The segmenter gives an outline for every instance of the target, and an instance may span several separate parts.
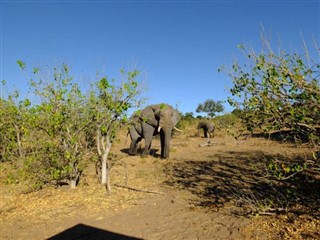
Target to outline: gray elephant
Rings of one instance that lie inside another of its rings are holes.
[[[214,137],[214,133],[215,129],[214,123],[208,120],[201,120],[198,125],[197,130],[198,128],[198,136],[199,134],[199,130],[202,129],[203,129],[204,133],[204,137],[207,138],[209,138]]]
[[[175,127],[177,123],[182,119],[178,111],[171,106],[167,104],[154,104],[146,107],[139,113],[134,114],[131,118],[132,125],[129,130],[131,141],[129,152],[129,154],[136,155],[137,153],[137,145],[144,137],[145,141],[145,147],[142,155],[146,155],[150,153],[151,144],[153,136],[160,134],[161,150],[161,158],[165,159],[169,158],[169,150],[171,137],[173,129],[180,130]]]
[[[142,124],[140,120],[140,114],[135,113],[135,114],[132,115],[129,121],[131,125],[129,129],[128,134],[130,134],[131,142],[129,150],[129,154],[132,155],[137,155],[137,148],[138,144],[144,137],[143,138]]]

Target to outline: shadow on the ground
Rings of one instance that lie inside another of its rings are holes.
[[[192,193],[198,196],[197,205],[203,207],[217,210],[232,201],[242,208],[242,215],[266,212],[293,212],[297,214],[309,213],[320,218],[319,208],[320,204],[320,179],[307,172],[303,171],[296,174],[291,178],[284,180],[279,180],[266,169],[271,160],[276,158],[282,164],[288,164],[294,162],[302,162],[302,159],[289,159],[282,156],[278,156],[267,155],[261,152],[240,152],[230,151],[216,154],[209,157],[209,160],[192,160],[180,162],[175,162],[168,165],[165,171],[169,179],[165,184],[171,186],[181,189],[188,190]]]
[[[150,151],[149,155],[154,156],[152,157],[160,158],[161,156],[159,152],[159,149],[151,148]],[[124,148],[119,150],[121,151],[121,152],[126,154],[130,156],[132,156],[129,152],[129,148]],[[139,148],[138,148],[136,156],[140,156],[143,157],[143,149]]]
[[[85,240],[83,239],[90,240],[103,240],[108,239],[127,240],[138,240],[142,238],[140,238],[132,237],[117,233],[112,232],[105,230],[82,224],[78,224],[56,235],[49,238],[47,239],[50,240]]]
[[[291,130],[283,130],[279,131],[275,131],[270,133],[255,133],[251,134],[252,137],[259,138],[263,138],[276,141],[283,142],[295,143],[299,142],[302,143],[306,143],[310,142],[307,134],[299,133],[300,132],[295,132]]]

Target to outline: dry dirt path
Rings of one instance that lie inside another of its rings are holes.
[[[113,215],[107,214],[100,214],[94,217],[78,216],[61,220],[57,219],[48,224],[44,223],[22,229],[23,223],[17,223],[17,227],[14,232],[7,231],[4,223],[2,227],[1,239],[87,239],[246,239],[244,235],[239,230],[249,222],[249,220],[235,217],[226,209],[216,212],[206,212],[190,205],[176,192],[175,194],[156,195],[143,200],[138,201],[135,206],[121,211]],[[7,229],[14,229],[11,226]]]

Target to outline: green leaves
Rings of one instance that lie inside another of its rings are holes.
[[[307,169],[308,165],[305,163],[300,163],[296,162],[292,163],[285,162],[280,160],[276,157],[272,157],[266,164],[268,172],[274,177],[278,180],[286,180],[292,178],[298,174],[299,173]]]
[[[139,85],[137,79],[139,71],[126,72],[120,69],[122,76],[121,81],[109,80],[107,76],[101,78],[93,84],[91,91],[87,95],[70,74],[70,68],[65,63],[59,66],[45,69],[37,68],[32,68],[33,78],[29,80],[30,91],[34,94],[32,99],[23,99],[19,91],[15,90],[8,94],[7,99],[0,98],[0,141],[2,145],[0,149],[0,161],[6,161],[14,163],[21,174],[17,178],[35,181],[38,186],[46,183],[70,180],[75,181],[87,164],[88,155],[93,158],[98,147],[102,153],[108,153],[119,128],[128,121],[127,114],[128,110],[133,107],[139,107],[140,102],[137,98],[140,92]],[[22,70],[26,70],[26,64],[19,59],[17,63]],[[93,145],[97,142],[102,143],[97,147]],[[6,84],[3,79],[2,84]]]
[[[40,70],[39,68],[33,68],[33,74],[37,74]]]
[[[91,117],[96,123],[100,128],[101,132],[101,136],[107,135],[109,134],[111,136],[110,141],[114,141],[113,140],[115,136],[114,132],[119,126],[119,122],[124,122],[127,118],[126,114],[128,110],[132,107],[137,107],[140,102],[135,99],[140,92],[138,83],[136,79],[139,75],[139,71],[126,72],[122,69],[119,70],[123,77],[119,85],[116,85],[116,80],[114,79],[110,82],[106,76],[102,77],[96,84],[97,89],[92,88],[90,95],[91,97],[89,101],[91,109],[96,109],[96,111],[90,113],[93,115]]]
[[[108,81],[106,77],[102,78],[98,83],[98,86],[99,90],[104,91],[108,89],[109,88],[110,88],[109,82]]]
[[[240,49],[244,50],[245,49],[243,44],[239,44],[238,43],[237,48]]]
[[[319,132],[320,120],[320,85],[318,76],[319,72],[316,64],[311,67],[308,63],[311,59],[306,59],[297,53],[289,54],[284,51],[279,51],[276,55],[270,47],[271,45],[266,39],[263,43],[263,48],[258,54],[255,50],[241,46],[240,49],[244,53],[245,63],[241,64],[239,61],[235,61],[230,69],[225,71],[232,81],[234,85],[229,89],[232,96],[227,100],[230,104],[243,110],[242,119],[247,129],[266,130],[270,131],[290,128],[297,137],[302,134],[311,140],[311,136],[319,136],[315,142],[313,137],[311,143],[319,146],[320,140]],[[305,56],[310,56],[307,52]]]
[[[23,102],[24,107],[28,107],[32,104],[31,103],[29,99],[25,99]]]
[[[26,64],[21,60],[17,60],[17,63],[22,70],[25,70],[26,66]]]

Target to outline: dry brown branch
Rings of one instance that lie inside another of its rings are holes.
[[[142,192],[155,194],[159,194],[163,195],[164,193],[162,192],[147,190],[136,188],[128,186],[121,185],[119,184],[114,184],[114,186],[122,188],[125,188],[133,191]]]

